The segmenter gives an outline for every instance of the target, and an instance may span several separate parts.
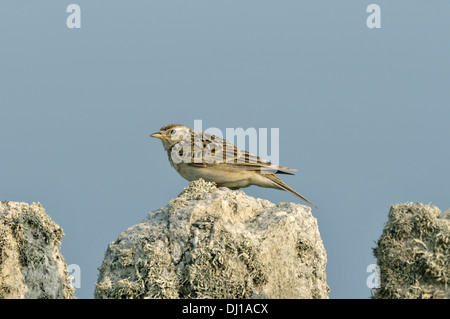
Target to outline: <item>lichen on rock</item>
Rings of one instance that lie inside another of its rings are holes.
[[[266,200],[250,197],[242,191],[216,187],[213,183],[198,180],[189,184],[179,196],[160,209],[150,212],[143,222],[129,228],[108,246],[100,271],[95,292],[95,298],[328,298],[329,289],[326,283],[326,253],[319,233],[316,219],[312,215],[309,207],[293,203],[282,203],[276,205]]]
[[[70,278],[64,258],[61,254],[58,247],[64,234],[62,228],[49,218],[44,209],[39,203],[30,205],[25,203],[9,202],[0,202],[0,299],[15,298],[35,299],[52,298],[74,298],[74,289],[70,284]]]
[[[398,204],[391,207],[388,220],[374,250],[374,254],[380,269],[380,287],[375,291],[374,298],[418,298],[422,299],[439,298],[450,298],[450,210],[444,213],[434,206],[408,203],[406,204]]]

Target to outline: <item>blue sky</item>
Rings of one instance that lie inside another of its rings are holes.
[[[366,7],[372,2],[338,1],[76,1],[81,9],[81,29],[70,29],[66,27],[67,7],[72,1],[41,1],[1,1],[0,11],[0,200],[41,202],[52,219],[64,228],[65,234],[61,247],[68,264],[78,264],[81,270],[81,285],[76,294],[78,298],[92,298],[99,267],[108,244],[127,228],[143,220],[148,212],[164,206],[188,184],[170,167],[160,142],[147,136],[167,123],[181,123],[193,128],[194,120],[202,120],[203,128],[278,128],[280,136],[280,164],[298,169],[297,176],[285,176],[285,182],[319,206],[313,211],[328,255],[327,274],[332,298],[368,298],[371,290],[366,286],[367,266],[376,262],[371,251],[382,231],[391,204],[409,202],[431,203],[444,211],[450,207],[450,129],[450,36],[450,3],[446,1],[377,1],[381,9],[381,29],[368,29]],[[273,201],[301,201],[286,192],[251,187],[244,190],[247,194]]]

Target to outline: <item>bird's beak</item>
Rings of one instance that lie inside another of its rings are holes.
[[[167,136],[159,133],[160,132],[157,132],[150,135],[150,136],[155,138],[164,139],[162,138],[167,138]]]

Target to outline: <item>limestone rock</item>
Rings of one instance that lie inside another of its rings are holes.
[[[443,214],[437,207],[424,205],[419,203],[415,204],[398,204],[391,207],[388,221],[374,251],[380,271],[380,288],[375,291],[374,298],[418,298],[422,299],[435,298],[450,298],[450,210]]]
[[[12,202],[0,202],[0,299],[12,298],[16,299],[21,298],[29,299],[46,298],[74,298],[74,290],[70,284],[66,263],[59,250],[58,246],[64,234],[62,228],[50,219],[41,205]]]
[[[106,250],[95,290],[95,298],[328,298],[329,290],[326,281],[326,253],[318,229],[317,221],[312,215],[309,207],[293,203],[281,203],[276,205],[266,200],[250,197],[242,191],[223,188],[216,188],[214,184],[199,180],[193,182],[176,198],[163,208],[150,212],[142,222],[124,231]]]

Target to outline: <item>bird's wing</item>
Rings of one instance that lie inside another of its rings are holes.
[[[258,156],[242,150],[226,140],[214,135],[192,131],[189,139],[185,139],[179,143],[183,153],[188,161],[188,165],[196,167],[227,166],[228,169],[241,169],[259,171],[265,170],[270,173],[279,173],[293,175],[293,173],[283,171],[297,171],[294,169],[275,165],[264,159]]]

